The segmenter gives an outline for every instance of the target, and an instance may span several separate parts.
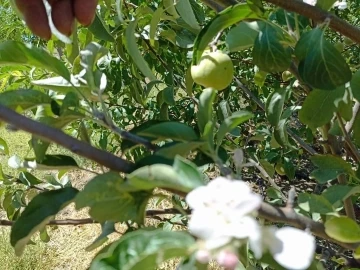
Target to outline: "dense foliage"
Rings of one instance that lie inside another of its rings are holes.
[[[1,166],[17,169],[5,174],[0,166],[0,209],[6,212],[7,220],[0,220],[0,225],[11,225],[11,242],[16,254],[21,255],[35,233],[46,234],[47,226],[64,224],[54,217],[67,205],[75,203],[76,209],[89,208],[90,220],[76,220],[71,224],[101,223],[103,232],[88,249],[94,249],[104,244],[119,222],[127,225],[127,231],[117,241],[104,247],[94,259],[90,269],[151,269],[170,258],[181,258],[178,269],[204,269],[211,258],[229,269],[287,269],[320,269],[338,266],[359,267],[360,228],[357,215],[360,179],[360,90],[359,51],[360,31],[357,27],[360,7],[360,1],[337,2],[332,0],[306,1],[273,0],[221,1],[170,0],[148,1],[136,0],[100,1],[94,21],[89,27],[75,25],[72,36],[68,38],[56,32],[49,41],[42,40],[26,29],[7,1],[2,0],[0,10],[1,19],[6,22],[0,32],[0,120],[12,132],[22,129],[32,134],[27,156],[9,155],[9,141],[0,138],[0,153],[8,157],[8,163]],[[194,83],[192,69],[206,58],[208,69],[214,59],[207,54],[222,51],[231,57],[232,66],[228,62],[209,76],[197,73],[195,80],[208,88]],[[96,170],[97,175],[81,190],[74,188],[66,173],[75,170]],[[173,208],[153,210],[147,207],[149,200],[154,198],[170,202]],[[74,154],[49,154],[49,148],[52,143],[65,147]],[[161,220],[157,228],[146,226],[145,217]],[[38,170],[56,171],[52,177],[37,177]],[[232,84],[216,84],[233,71]],[[77,155],[94,163],[81,165],[76,161]],[[244,180],[253,188],[255,194],[242,185]],[[214,177],[219,185],[208,183]],[[242,181],[228,183],[228,178]]]

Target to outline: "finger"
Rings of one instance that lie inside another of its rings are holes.
[[[98,2],[98,0],[74,0],[74,10],[75,16],[79,23],[85,26],[87,26],[91,24],[95,16],[96,7]]]
[[[25,22],[29,28],[33,33],[41,38],[48,40],[51,38],[51,32],[46,11],[44,6],[42,0],[15,0],[15,3],[20,12],[23,14]]]
[[[73,26],[75,21],[75,17],[73,11],[72,0],[60,0],[62,1],[58,1],[51,3],[52,7],[52,11],[51,13],[53,22],[55,26],[59,32],[65,35],[70,36],[73,29]]]

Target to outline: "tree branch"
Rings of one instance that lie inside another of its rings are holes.
[[[100,223],[91,218],[87,218],[83,219],[70,219],[54,220],[50,221],[47,225],[49,226],[58,225],[73,225],[75,226],[80,225],[91,224],[95,224]],[[171,214],[178,214],[181,212],[180,211],[174,208],[170,208],[168,209],[164,209],[160,210],[154,209],[150,209],[146,211],[145,215],[150,218],[155,216]],[[0,226],[11,226],[13,225],[15,221],[5,220],[1,220],[0,218]]]
[[[291,208],[287,207],[277,207],[263,202],[258,212],[260,217],[273,222],[280,223],[288,224],[297,228],[302,229],[309,229],[314,235],[327,240],[333,242],[346,249],[353,250],[360,246],[360,243],[343,243],[336,240],[330,237],[326,234],[324,225],[309,218],[298,214]],[[53,220],[48,223],[48,225],[77,225],[92,224],[99,223],[90,218],[85,219],[75,219]],[[146,216],[149,217],[167,214],[176,214],[180,212],[176,209],[166,209],[162,210],[146,210]],[[5,226],[12,226],[15,221],[4,220],[0,220],[0,225]]]
[[[314,235],[319,237],[330,241],[337,244],[342,247],[346,249],[354,250],[360,246],[360,243],[343,243],[336,240],[330,237],[326,234],[324,224],[319,222],[316,222],[309,218],[298,214],[292,209],[285,207],[276,207],[266,203],[262,203],[260,209],[258,210],[259,216],[273,222],[280,223],[284,223],[302,229],[309,229]]]
[[[248,87],[243,84],[236,78],[235,77],[235,81],[238,87],[242,89],[249,97],[252,100],[263,110],[265,111],[265,106],[251,91]],[[312,147],[307,144],[298,136],[291,130],[288,127],[287,129],[287,133],[305,150],[310,154],[313,155],[317,154],[317,153]]]
[[[317,7],[313,6],[307,4],[302,1],[296,0],[264,0],[265,2],[270,3],[289,11],[294,12],[309,18],[318,23],[323,23],[327,18],[329,21],[329,26],[332,30],[336,31],[349,38],[360,45],[360,29],[357,27],[352,25],[333,14]],[[233,0],[200,0],[205,4],[216,11],[220,11],[224,8],[231,6],[239,2]]]
[[[94,147],[87,143],[78,140],[66,134],[60,130],[35,121],[24,116],[0,104],[0,120],[10,124],[19,130],[23,130],[49,142],[53,142],[64,147],[77,154],[94,161],[112,170],[125,173],[130,173],[134,168],[134,164],[120,158],[112,154]]]

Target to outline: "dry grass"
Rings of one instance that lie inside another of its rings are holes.
[[[88,224],[90,225],[48,227],[48,233],[51,240],[47,243],[42,242],[37,234],[32,238],[36,245],[30,245],[26,247],[24,254],[20,257],[15,256],[14,251],[9,242],[10,227],[0,227],[0,261],[1,269],[12,270],[35,270],[39,269],[64,270],[84,270],[88,268],[93,258],[102,247],[90,252],[85,251],[85,248],[91,244],[98,236],[101,232],[100,224]],[[28,148],[27,143],[30,138],[28,134],[21,132],[10,133],[5,131],[5,129],[0,129],[0,137],[6,140],[9,144],[10,151],[11,155],[15,153],[22,157],[27,155]],[[86,184],[95,174],[79,170],[70,172],[69,176],[74,187],[82,189]],[[60,212],[56,218],[59,219],[80,219],[89,217],[86,209],[76,212],[73,203]],[[152,198],[149,203],[148,209],[163,209],[172,207],[170,200],[163,200],[159,203],[158,198]],[[173,259],[162,264],[158,269],[160,270],[175,269],[179,261],[178,259]],[[146,226],[156,226],[160,221],[152,219],[146,219]],[[112,234],[107,244],[119,238],[120,234]],[[65,150],[52,146],[51,151],[57,152],[69,153]],[[0,155],[0,164],[7,164],[7,157]],[[124,231],[126,227],[118,225],[116,229],[120,232]],[[15,172],[5,166],[3,170],[7,173]],[[220,268],[213,264],[209,269],[218,270]],[[0,218],[5,218],[5,213],[0,211]],[[185,228],[176,225],[174,229],[181,230]],[[166,196],[170,194],[162,192],[158,193]],[[84,164],[83,160],[77,158],[79,162]],[[37,176],[40,177],[45,173],[38,173]]]

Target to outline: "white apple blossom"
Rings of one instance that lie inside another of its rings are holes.
[[[347,2],[343,0],[341,1],[336,1],[333,6],[339,8],[337,9],[343,10],[347,8]]]
[[[303,2],[310,5],[315,6],[317,2],[317,0],[303,0]]]
[[[200,187],[194,190],[187,195],[186,200],[190,207],[195,210],[207,208],[216,209],[217,211],[226,212],[230,211],[232,215],[235,210],[238,216],[243,216],[251,213],[255,211],[259,208],[262,201],[261,197],[257,194],[253,193],[250,188],[244,181],[232,180],[222,177],[218,177],[210,182],[207,186]]]
[[[306,232],[293,228],[287,227],[279,229],[275,227],[262,227],[255,218],[256,211],[260,206],[262,201],[260,196],[252,192],[250,188],[245,182],[237,180],[230,180],[222,177],[218,177],[205,186],[197,188],[188,194],[186,201],[193,210],[191,218],[188,226],[190,233],[198,237],[199,249],[196,254],[196,258],[203,263],[209,262],[212,259],[216,259],[219,264],[227,269],[235,269],[238,262],[238,256],[236,252],[239,245],[249,242],[249,246],[256,258],[260,259],[265,252],[270,252],[274,258],[279,264],[288,269],[300,270],[308,268],[313,259],[315,248],[315,242],[314,237]]]
[[[290,227],[285,227],[279,229],[275,227],[267,227],[263,228],[262,247],[264,252],[268,250],[272,254],[274,259],[282,266],[287,269],[298,270],[307,269],[310,265],[313,259],[316,246],[315,240],[313,236],[308,233],[298,229]],[[260,246],[257,246],[256,249],[259,249]],[[260,256],[256,257],[260,259]]]

